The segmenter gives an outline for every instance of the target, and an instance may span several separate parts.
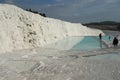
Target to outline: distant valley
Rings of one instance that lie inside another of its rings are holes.
[[[109,30],[120,31],[120,22],[108,21],[105,21],[101,22],[97,22],[82,24],[88,27],[93,28],[104,30]]]

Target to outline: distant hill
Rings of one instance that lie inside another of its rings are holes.
[[[104,21],[102,22],[98,22],[90,23],[82,24],[89,27],[91,28],[94,28],[104,30],[109,30],[120,31],[120,22],[110,21]]]
[[[34,11],[30,9],[27,9],[25,10],[33,13],[38,14],[44,17],[47,17],[45,13],[40,13],[36,11]]]

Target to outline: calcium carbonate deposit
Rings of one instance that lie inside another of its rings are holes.
[[[83,40],[84,36],[98,36],[101,32],[103,35],[102,31],[98,30],[91,29],[81,25],[81,24],[70,23],[55,19],[47,18],[41,16],[24,10],[12,5],[2,4],[0,4],[0,80],[120,80],[120,51],[119,47],[111,48],[101,48],[91,51],[87,51],[67,50],[72,48],[75,44]],[[51,45],[47,47],[56,47],[60,49],[61,49],[62,44],[65,50],[58,50],[54,49],[42,48],[49,44]],[[57,41],[62,41],[58,44]],[[83,36],[81,37],[77,37],[75,36]],[[51,44],[52,43],[56,43],[55,44]],[[113,34],[113,32],[110,33]],[[70,39],[67,38],[70,37]],[[72,37],[74,36],[75,38]]]
[[[86,27],[78,23],[71,23],[55,19],[47,18],[43,17],[38,14],[35,14],[24,10],[15,6],[6,4],[0,4],[0,52],[12,51],[15,50],[24,49],[28,48],[41,47],[49,43],[51,43],[65,38],[71,36],[94,36],[99,34],[103,32],[99,30],[94,30]]]

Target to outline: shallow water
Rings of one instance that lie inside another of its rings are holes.
[[[74,46],[73,46],[72,50],[82,50],[83,51],[88,50],[86,51],[97,49],[101,49],[101,47],[104,48],[106,47],[102,44],[102,47],[100,41],[99,42],[99,38],[95,37],[84,37],[84,39]]]
[[[59,40],[58,42],[53,43],[46,46],[47,48],[51,48],[63,50],[76,50],[85,51],[89,51],[97,49],[106,48],[106,45],[104,44],[100,41],[98,36],[87,36],[85,37],[70,37],[63,40]],[[109,36],[104,36],[103,35],[102,40],[106,42],[110,41],[109,38]],[[112,42],[112,37],[111,40]]]

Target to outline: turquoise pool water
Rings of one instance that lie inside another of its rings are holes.
[[[103,43],[102,41],[101,43],[98,36],[86,36],[84,37],[70,37],[63,40],[61,40],[57,42],[53,43],[49,45],[48,44],[49,48],[52,48],[64,50],[73,50],[88,51],[97,49],[106,48],[106,47]],[[104,36],[103,35],[102,40],[107,42],[110,41],[109,38],[109,36]],[[111,40],[112,42],[112,37]]]
[[[84,37],[84,39],[77,44],[73,46],[72,50],[81,50],[83,51],[88,50],[86,51],[97,49],[106,48],[106,46],[102,43],[100,42],[99,37],[95,36],[86,36],[88,37]],[[108,42],[112,41],[113,40],[113,36],[112,38],[111,36],[109,40],[109,36],[103,36],[102,39],[103,41]]]
[[[93,37],[89,36],[91,37],[87,36],[89,37],[84,37],[84,39],[77,44],[73,46],[72,50],[83,50],[81,51],[88,50],[88,51],[91,50],[103,48],[105,48],[105,45],[103,43],[101,48],[101,44],[98,37],[92,36]]]
[[[111,41],[114,39],[113,35],[112,37],[111,35],[109,40],[109,36],[104,36],[101,38],[105,41]],[[99,38],[98,36],[97,38]]]

